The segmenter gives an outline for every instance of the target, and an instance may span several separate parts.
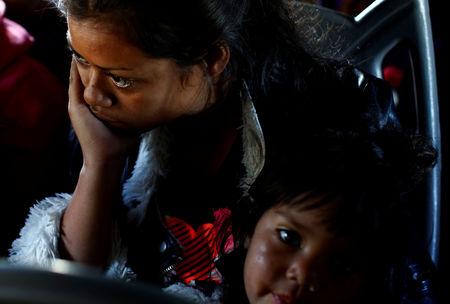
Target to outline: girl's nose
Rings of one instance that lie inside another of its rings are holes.
[[[286,272],[286,278],[291,281],[295,281],[295,282],[299,287],[300,292],[313,292],[317,291],[319,282],[318,281],[319,277],[317,268],[314,264],[314,262],[305,258],[296,258],[291,261],[288,268]]]
[[[89,72],[88,78],[86,82],[83,95],[85,102],[91,106],[102,107],[108,107],[112,106],[112,101],[103,88],[102,83],[103,79],[101,78],[105,76],[103,76],[100,71],[92,67]]]

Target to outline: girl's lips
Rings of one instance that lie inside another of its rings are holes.
[[[293,304],[294,302],[292,296],[284,294],[277,294],[273,293],[272,295],[273,295],[274,304]]]

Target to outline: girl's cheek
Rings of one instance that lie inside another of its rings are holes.
[[[280,258],[275,255],[270,241],[266,239],[256,239],[254,237],[250,244],[244,267],[244,279],[248,288],[248,292],[252,292],[256,294],[264,293],[278,272],[279,264],[277,261]]]

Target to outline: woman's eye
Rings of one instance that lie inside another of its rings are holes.
[[[115,85],[120,88],[129,88],[133,86],[134,82],[133,80],[126,78],[118,76],[113,75],[109,75],[109,76],[114,84]]]
[[[278,236],[281,241],[286,244],[293,247],[300,247],[301,243],[301,236],[296,232],[291,230],[285,229],[278,229]]]
[[[76,53],[72,53],[72,55],[75,60],[76,61],[81,64],[83,65],[87,65],[89,64],[85,59],[81,57],[77,54]]]

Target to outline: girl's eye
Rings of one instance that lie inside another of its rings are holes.
[[[278,229],[278,236],[281,241],[286,244],[293,247],[300,247],[301,243],[301,236],[296,232],[291,230],[285,229]]]
[[[114,84],[115,85],[120,88],[129,88],[133,86],[134,85],[134,81],[130,79],[110,74],[109,76]]]

